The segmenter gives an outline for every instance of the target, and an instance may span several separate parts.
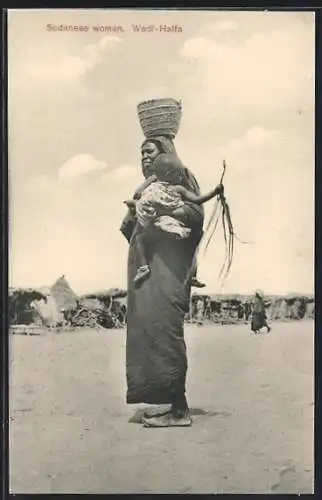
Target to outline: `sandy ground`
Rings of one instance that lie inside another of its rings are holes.
[[[189,428],[145,429],[138,423],[144,406],[126,406],[125,401],[125,330],[113,330],[98,332],[87,330],[37,336],[11,335],[10,366],[11,389],[10,430],[10,490],[14,493],[275,493],[313,493],[313,419],[314,409],[313,348],[313,321],[290,323],[276,323],[270,335],[250,336],[246,326],[188,326],[186,330],[189,359],[188,394],[193,416],[193,426]]]

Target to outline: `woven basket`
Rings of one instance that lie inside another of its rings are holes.
[[[141,102],[137,107],[139,121],[144,134],[146,138],[149,138],[161,135],[165,135],[170,137],[175,138],[179,128],[182,112],[181,102],[171,98],[166,98],[162,99],[157,99]]]

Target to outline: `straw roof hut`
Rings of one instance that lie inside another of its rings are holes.
[[[56,302],[52,294],[50,287],[41,287],[41,291],[45,297],[46,300],[41,299],[33,301],[32,306],[39,314],[42,318],[43,322],[46,326],[55,326],[63,321],[63,315]]]
[[[18,299],[24,300],[28,302],[30,301],[37,300],[46,299],[46,298],[42,291],[39,290],[31,287],[27,288],[19,288],[9,287],[9,294],[8,292],[9,299]]]
[[[127,291],[123,289],[117,288],[111,288],[103,291],[95,292],[83,295],[82,298],[95,299],[101,300],[102,301],[106,301],[107,299],[114,298],[112,299],[121,298],[125,298],[127,295]]]
[[[310,318],[314,317],[314,295],[309,295],[294,293],[283,296],[275,295],[264,295],[264,302],[268,319],[287,320],[294,319],[299,320],[305,317]],[[232,317],[238,315],[241,319],[245,314],[245,308],[247,307],[247,313],[249,317],[249,310],[253,301],[254,295],[234,294],[201,294],[194,292],[191,297],[190,312],[193,316],[195,309],[195,304],[198,299],[202,299],[205,303],[210,303],[209,308],[212,314],[215,312],[221,316],[227,316]]]
[[[72,290],[65,277],[65,274],[58,279],[50,289],[50,292],[54,299],[56,303],[59,310],[67,309],[71,309],[76,307],[79,298],[73,290]]]
[[[9,289],[9,306],[11,303],[11,321],[14,323],[21,323],[28,324],[36,322],[40,317],[42,324],[49,326],[55,326],[64,320],[62,310],[71,308],[76,306],[78,298],[69,285],[64,275],[62,276],[50,287],[42,287],[38,289],[29,288],[25,289]],[[23,309],[25,311],[22,316]]]
[[[315,315],[315,302],[313,301],[309,301],[306,306],[306,310],[305,317],[308,319],[314,319]]]
[[[80,307],[83,307],[87,309],[88,310],[98,311],[102,311],[104,310],[104,306],[102,302],[98,299],[94,298],[89,298],[81,297],[79,303]]]
[[[38,322],[40,316],[38,312],[33,308],[34,301],[40,300],[47,301],[47,297],[40,291],[34,288],[9,288],[8,298],[9,306],[9,320],[11,324],[30,324],[34,322]]]

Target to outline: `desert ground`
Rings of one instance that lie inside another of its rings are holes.
[[[193,420],[192,428],[145,429],[139,422],[145,405],[125,405],[125,330],[84,331],[49,333],[38,336],[10,335],[10,492],[15,493],[301,493],[313,493],[314,357],[314,322],[304,320],[290,323],[274,323],[271,334],[251,335],[246,325],[228,326],[209,325],[201,327],[186,325],[189,368],[187,389]]]

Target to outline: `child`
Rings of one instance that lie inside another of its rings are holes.
[[[153,174],[147,179],[143,183],[136,192],[133,200],[129,200],[125,202],[136,214],[138,223],[134,236],[137,240],[138,251],[141,261],[134,279],[134,283],[139,283],[150,274],[150,269],[146,253],[145,229],[151,224],[165,231],[173,233],[179,238],[187,238],[192,230],[185,226],[182,222],[171,216],[172,212],[179,209],[184,206],[184,201],[189,201],[200,205],[213,198],[223,190],[223,185],[218,186],[206,194],[199,196],[185,188],[182,184],[184,177],[184,171],[182,166],[174,155],[162,153],[158,156],[153,164]],[[196,277],[193,278],[197,281]]]

